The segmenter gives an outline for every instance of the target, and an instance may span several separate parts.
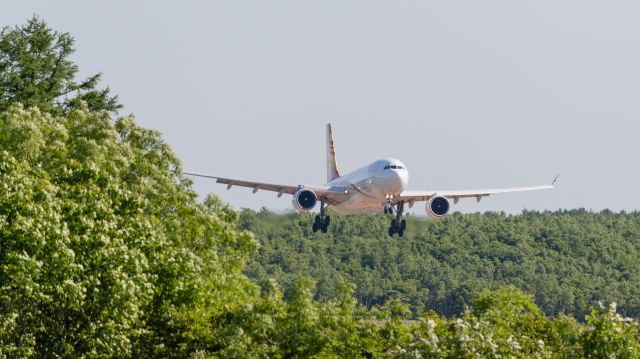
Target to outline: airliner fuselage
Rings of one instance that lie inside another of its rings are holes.
[[[327,185],[331,187],[345,188],[350,194],[349,198],[339,204],[332,207],[336,212],[343,214],[378,213],[386,205],[391,202],[403,192],[407,186],[409,178],[408,172],[405,165],[397,159],[390,158],[378,160],[357,170],[330,181]]]

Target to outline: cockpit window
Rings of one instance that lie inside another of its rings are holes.
[[[403,166],[399,165],[386,165],[384,168],[384,170],[393,169],[404,169]]]

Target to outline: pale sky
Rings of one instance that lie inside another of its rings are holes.
[[[102,86],[109,86],[125,107],[121,114],[133,113],[141,126],[159,130],[181,159],[186,170],[287,184],[325,184],[324,124],[332,122],[341,172],[351,171],[378,158],[395,157],[406,163],[410,174],[409,189],[462,189],[545,184],[560,174],[559,186],[553,191],[495,195],[478,202],[463,199],[453,210],[465,212],[504,210],[513,214],[525,209],[575,208],[625,210],[639,209],[640,185],[640,1],[364,1],[186,1],[161,3],[157,1],[4,1],[0,13],[0,25],[24,24],[32,14],[39,14],[55,30],[71,33],[76,40],[75,59],[83,75],[104,72]],[[292,209],[290,197],[238,188],[227,191],[225,186],[198,179],[194,187],[203,195],[212,191],[234,206],[281,211]],[[416,204],[411,213],[424,214],[424,204]]]

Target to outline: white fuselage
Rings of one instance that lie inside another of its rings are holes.
[[[374,162],[368,165],[346,175],[337,178],[326,184],[332,187],[346,187],[349,197],[346,201],[331,206],[335,211],[342,214],[377,213],[388,203],[388,199],[400,195],[407,186],[409,177],[407,169],[399,160],[393,159],[382,159]]]

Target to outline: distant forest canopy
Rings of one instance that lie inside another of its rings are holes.
[[[621,315],[614,303],[596,304],[583,324],[566,315],[546,316],[530,295],[504,283],[531,290],[538,304],[550,313],[582,313],[594,300],[618,300],[623,314],[637,317],[638,214],[591,213],[585,212],[465,215],[455,214],[443,221],[433,222],[410,218],[408,237],[391,239],[383,232],[388,220],[382,216],[334,217],[330,234],[310,234],[311,213],[279,215],[266,211],[236,211],[212,194],[201,201],[188,178],[182,175],[181,162],[158,132],[138,127],[131,116],[113,118],[120,105],[107,90],[96,90],[98,76],[82,82],[75,78],[76,65],[70,61],[72,37],[52,31],[44,21],[34,16],[25,26],[5,27],[0,34],[0,328],[0,358],[99,357],[138,358],[508,358],[640,357],[639,321]],[[447,318],[425,309],[433,308],[447,315],[461,312],[465,313]],[[286,299],[277,282],[286,290]]]
[[[595,214],[583,209],[554,212],[524,212],[515,216],[494,212],[467,214],[456,213],[438,221],[408,216],[407,234],[401,239],[388,237],[384,230],[388,220],[384,215],[343,216],[332,213],[332,228],[328,234],[314,234],[309,230],[312,214],[276,214],[265,209],[258,212],[244,208],[240,213],[239,228],[252,231],[261,246],[252,256],[245,270],[248,276],[260,283],[274,277],[287,295],[300,275],[312,277],[318,284],[316,298],[322,302],[335,297],[339,279],[344,278],[356,285],[355,295],[359,303],[368,307],[381,304],[391,298],[397,298],[409,304],[415,316],[429,309],[446,316],[461,314],[477,291],[512,285],[534,295],[536,304],[548,315],[569,314],[581,320],[600,302],[617,302],[619,312],[627,316],[640,317],[640,212],[616,213],[606,210]]]

